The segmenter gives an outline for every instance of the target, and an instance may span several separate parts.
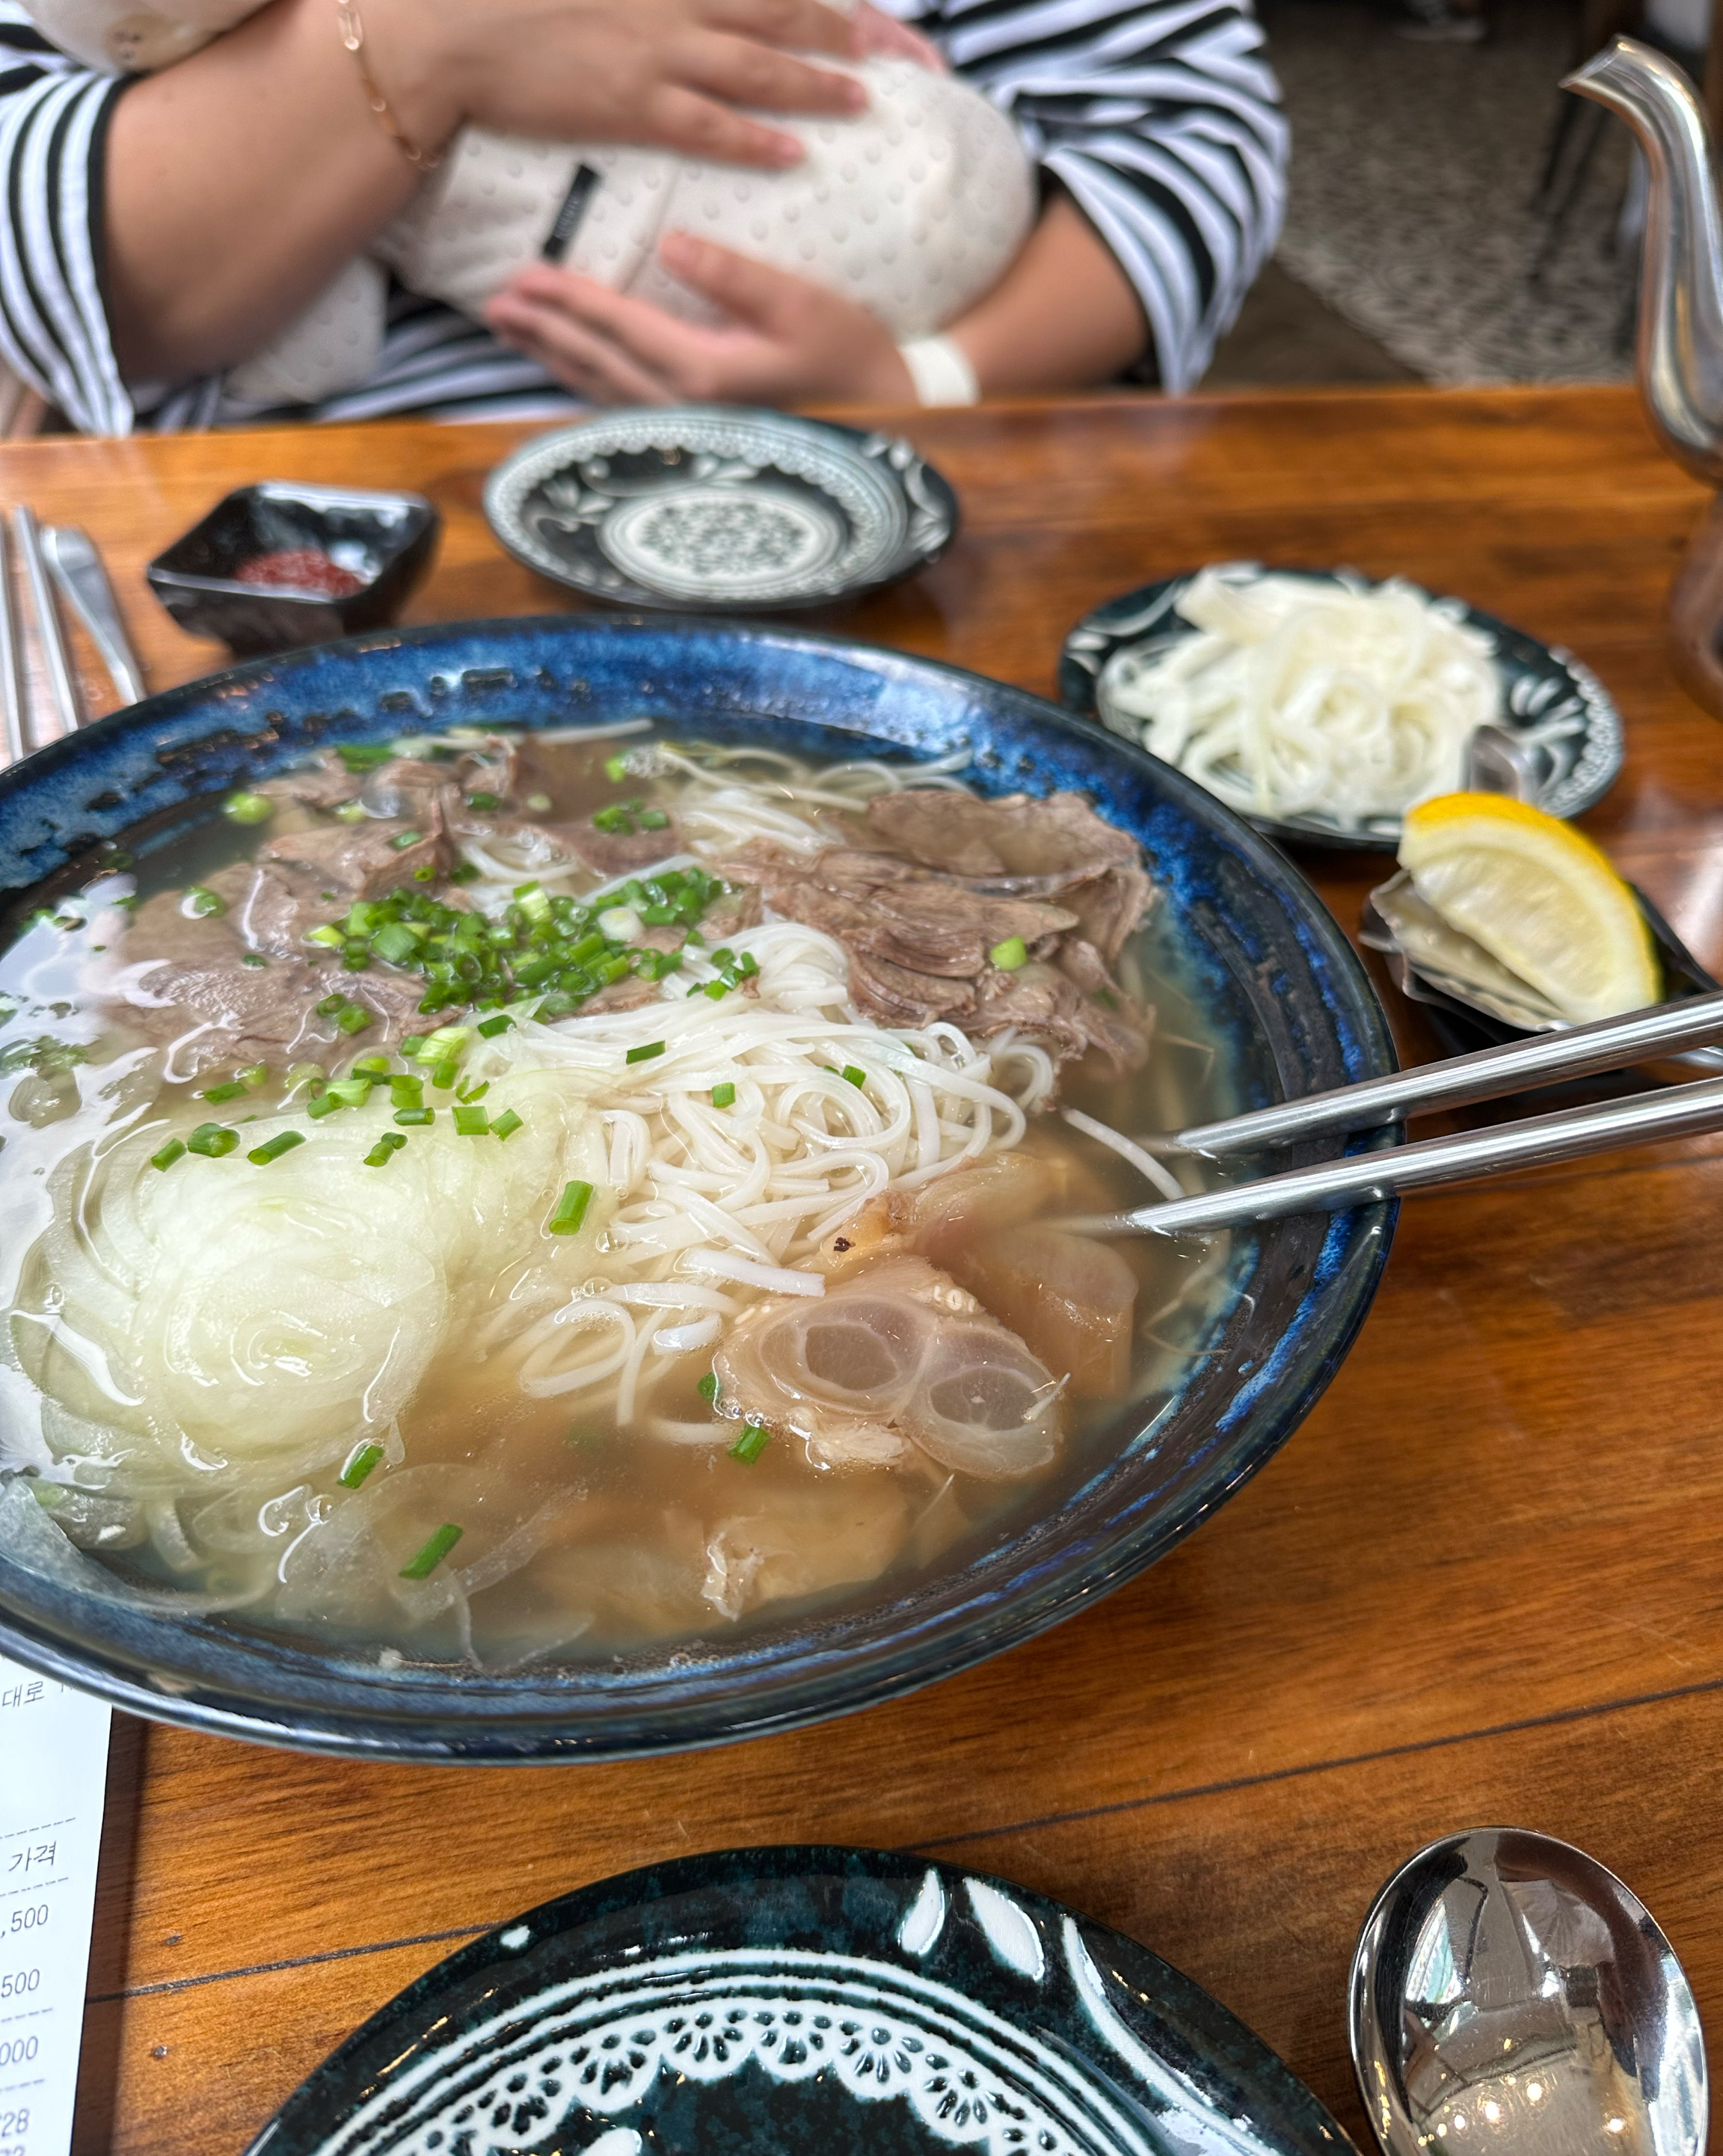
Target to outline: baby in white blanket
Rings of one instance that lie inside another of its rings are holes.
[[[765,172],[624,146],[551,144],[467,128],[406,210],[272,346],[228,376],[233,393],[264,403],[312,403],[366,380],[382,351],[388,273],[417,294],[444,301],[475,318],[517,270],[549,254],[568,269],[693,321],[715,320],[710,303],[669,276],[657,259],[659,234],[679,228],[836,290],[871,310],[901,342],[930,336],[960,315],[997,281],[1022,248],[1035,215],[1036,188],[1030,165],[1010,121],[974,89],[907,58],[879,56],[849,67],[868,86],[870,105],[858,118],[772,119],[804,142],[806,158],[788,171]],[[150,73],[177,61],[257,10],[264,0],[167,0],[146,13],[126,0],[26,0],[33,21],[52,43],[95,68]]]

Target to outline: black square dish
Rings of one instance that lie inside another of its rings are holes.
[[[150,563],[146,574],[154,592],[176,622],[188,633],[218,639],[238,654],[261,654],[327,641],[392,621],[428,567],[441,526],[440,514],[428,501],[413,494],[326,488],[267,480],[237,490]],[[361,580],[357,589],[337,596],[244,580],[244,566],[273,554],[313,551]]]

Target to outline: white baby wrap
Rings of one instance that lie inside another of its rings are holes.
[[[904,58],[878,56],[852,66],[870,90],[869,109],[854,119],[770,117],[805,143],[805,161],[787,172],[762,172],[627,146],[551,144],[466,129],[400,218],[264,352],[229,374],[232,392],[261,403],[314,402],[364,381],[381,353],[388,271],[412,290],[476,316],[514,272],[540,258],[583,167],[594,175],[562,258],[567,267],[692,321],[717,320],[716,311],[659,266],[656,244],[666,230],[683,229],[836,290],[870,309],[900,341],[928,336],[956,318],[995,283],[1019,251],[1036,214],[1035,178],[1012,122],[971,86]],[[178,59],[253,11],[259,0],[172,0],[172,16],[140,11],[123,0],[27,0],[33,19],[51,41],[94,66],[151,69]]]

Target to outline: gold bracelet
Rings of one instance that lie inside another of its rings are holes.
[[[441,155],[424,151],[402,129],[389,104],[378,86],[366,61],[364,29],[355,0],[336,0],[341,43],[354,57],[365,97],[381,127],[413,167],[426,172],[434,170],[442,163]]]

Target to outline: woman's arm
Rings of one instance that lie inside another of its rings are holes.
[[[660,251],[671,273],[715,300],[731,319],[717,329],[686,323],[655,307],[546,264],[521,271],[487,310],[487,321],[504,342],[533,357],[556,378],[599,402],[752,401],[787,405],[820,398],[914,402],[914,387],[891,335],[867,309],[830,290],[713,244],[668,234]],[[1076,387],[1114,377],[1141,355],[1146,331],[1137,295],[1116,259],[1067,198],[1051,202],[1023,251],[996,288],[946,332],[968,356],[984,394]]]
[[[333,0],[278,0],[180,65],[127,86],[114,110],[107,142],[105,290],[115,349],[127,378],[169,380],[227,366],[256,351],[298,314],[407,203],[420,177],[369,111],[353,57],[341,44]],[[428,151],[440,147],[465,120],[556,139],[640,141],[758,165],[784,165],[803,153],[794,140],[733,110],[853,110],[858,93],[851,80],[805,64],[777,45],[847,53],[854,34],[845,19],[813,0],[364,0],[367,63],[405,131]]]
[[[942,44],[954,69],[1013,116],[1044,170],[1064,188],[1136,292],[1149,331],[1151,363],[1163,387],[1183,391],[1199,377],[1277,239],[1285,207],[1289,136],[1249,0],[1002,0],[980,9],[956,0],[896,0],[896,12],[912,15]]]
[[[46,46],[15,0],[0,0],[0,183],[13,212],[0,221],[0,359],[22,380],[65,411],[77,425],[98,432],[126,432],[132,413],[112,359],[98,285],[101,221],[100,175],[103,140],[119,85],[64,59]]]

